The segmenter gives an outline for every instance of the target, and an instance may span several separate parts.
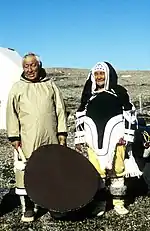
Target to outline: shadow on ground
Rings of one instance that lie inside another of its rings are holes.
[[[90,203],[86,206],[78,210],[79,211],[70,212],[62,214],[57,212],[50,212],[51,217],[57,220],[62,220],[81,221],[85,219],[86,218],[92,218],[94,215],[90,212],[94,210],[98,201],[102,199],[104,195],[100,194],[97,194],[92,202]],[[134,203],[136,197],[146,195],[147,191],[147,187],[142,176],[139,180],[136,176],[135,178],[126,179],[127,191],[126,200],[126,204],[127,206]],[[15,194],[15,190],[14,189],[10,189],[9,191],[3,198],[0,205],[0,215],[1,217],[6,214],[13,211],[16,208],[20,206],[20,203],[19,196]],[[107,202],[106,211],[108,211],[112,209],[113,208],[112,203],[112,198],[110,194],[106,193]],[[39,208],[38,212],[36,216],[36,220],[48,212],[49,212],[47,209]]]
[[[2,216],[8,213],[13,211],[16,208],[20,206],[20,203],[19,196],[15,194],[15,189],[13,188],[9,190],[9,192],[4,195],[1,202],[0,207],[0,216]]]

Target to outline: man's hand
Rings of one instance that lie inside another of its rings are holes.
[[[21,141],[14,141],[10,143],[12,144],[12,145],[17,151],[19,146],[21,147]]]

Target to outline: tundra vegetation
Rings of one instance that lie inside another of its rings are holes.
[[[0,230],[7,231],[56,231],[82,231],[89,230],[110,231],[150,231],[150,199],[144,195],[144,189],[143,181],[136,179],[134,179],[131,184],[129,181],[129,186],[132,196],[136,196],[134,200],[130,200],[128,207],[130,213],[121,217],[115,214],[115,212],[110,208],[103,217],[99,218],[85,219],[82,221],[62,221],[53,219],[48,212],[38,217],[38,219],[33,223],[29,224],[21,223],[20,218],[21,209],[19,205],[15,208],[18,202],[18,198],[13,193],[14,182],[13,161],[13,150],[7,140],[6,133],[3,129],[0,132],[0,190],[6,190],[11,188],[10,193],[5,195],[0,206],[0,213],[2,213],[0,219]],[[67,142],[69,147],[74,148],[74,130],[75,126],[74,119],[75,112],[78,106],[79,106],[81,93],[88,74],[88,70],[65,68],[47,68],[47,72],[61,89],[65,101],[68,114],[68,129],[69,133]],[[139,117],[144,117],[149,124],[150,120],[150,94],[149,90],[150,84],[149,79],[150,71],[118,71],[119,80],[119,84],[123,85],[128,91],[138,111]]]

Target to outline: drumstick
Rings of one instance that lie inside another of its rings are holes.
[[[16,149],[14,149],[14,161],[18,161],[18,153]]]
[[[26,162],[26,159],[21,148],[19,147],[18,146],[18,151],[21,158],[23,162]]]

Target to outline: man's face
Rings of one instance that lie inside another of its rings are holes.
[[[28,79],[33,80],[37,78],[38,77],[39,69],[39,64],[35,57],[33,56],[28,56],[24,59],[23,63],[23,67],[25,75]]]
[[[97,85],[101,87],[102,86],[104,85],[105,81],[105,72],[101,71],[95,71],[94,74],[95,80]]]

